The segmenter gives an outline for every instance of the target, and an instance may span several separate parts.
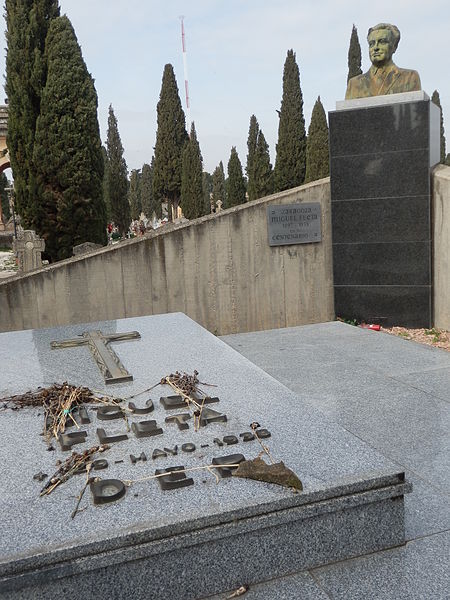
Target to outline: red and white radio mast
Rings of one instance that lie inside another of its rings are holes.
[[[191,126],[190,105],[189,94],[188,79],[187,56],[185,37],[184,22],[184,16],[180,16],[181,24],[182,43],[183,61],[184,69],[185,87],[186,109],[186,124],[189,135],[190,133]]]

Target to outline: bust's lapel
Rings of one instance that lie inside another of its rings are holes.
[[[360,91],[361,89],[361,96],[359,97],[367,97],[372,95],[371,84],[371,79],[370,72],[368,72],[363,75],[359,81]]]
[[[392,69],[391,69],[379,91],[379,95],[384,95],[389,94],[390,91],[399,77],[400,77],[400,69],[394,64]]]

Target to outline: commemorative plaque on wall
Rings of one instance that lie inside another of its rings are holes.
[[[319,202],[307,203],[283,205],[272,205],[267,207],[268,238],[270,246],[275,246],[293,244],[312,243],[321,241],[321,207]]]

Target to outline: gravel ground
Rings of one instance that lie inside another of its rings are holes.
[[[393,327],[391,328],[380,328],[383,332],[415,341],[424,344],[444,349],[445,350],[450,351],[450,332],[436,328],[428,329],[409,329],[402,327]]]

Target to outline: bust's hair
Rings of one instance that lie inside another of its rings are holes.
[[[400,39],[400,32],[398,28],[394,25],[386,23],[380,23],[368,29],[367,40],[371,32],[378,30],[384,29],[389,31],[393,45],[393,52],[397,49]]]

